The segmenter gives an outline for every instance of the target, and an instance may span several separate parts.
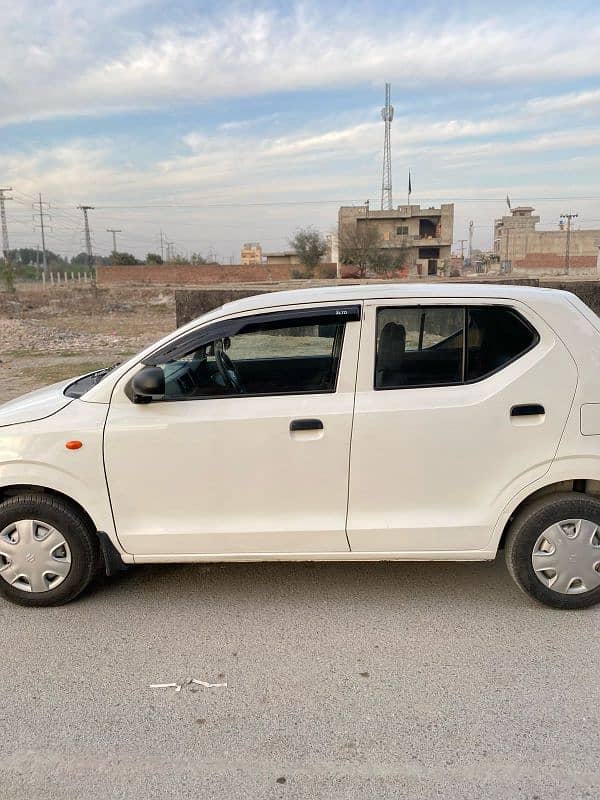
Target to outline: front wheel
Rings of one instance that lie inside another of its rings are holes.
[[[0,594],[11,602],[28,606],[50,606],[63,604],[73,599],[85,589],[96,572],[99,559],[98,541],[88,521],[67,503],[55,497],[39,494],[14,496],[0,504]]]
[[[575,609],[588,607],[600,602],[600,501],[588,495],[572,492],[568,492],[541,498],[525,508],[514,520],[509,530],[505,546],[505,557],[509,572],[521,589],[546,605],[563,609]]]

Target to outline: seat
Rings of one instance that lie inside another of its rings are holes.
[[[396,386],[402,384],[402,369],[406,348],[406,331],[404,325],[393,322],[387,322],[381,331],[377,353],[376,370],[376,388],[384,388],[388,386]]]

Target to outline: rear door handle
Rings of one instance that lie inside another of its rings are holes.
[[[544,406],[540,404],[523,404],[521,405],[516,405],[511,408],[510,413],[511,417],[536,416],[545,414]]]
[[[290,432],[301,431],[322,430],[324,426],[322,421],[318,419],[297,419],[290,422],[289,428]]]

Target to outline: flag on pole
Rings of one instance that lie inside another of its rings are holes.
[[[507,193],[506,201],[508,208],[511,209],[511,204],[510,199]]]
[[[411,173],[409,169],[408,180],[408,194],[409,198],[412,192],[411,179]]]

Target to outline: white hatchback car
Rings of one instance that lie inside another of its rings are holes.
[[[206,314],[121,365],[29,394],[0,408],[0,591],[9,600],[32,606],[61,604],[79,595],[100,568],[110,574],[127,563],[295,560],[492,560],[502,546],[511,573],[519,586],[538,600],[559,608],[579,608],[600,601],[600,319],[571,293],[510,286],[407,284],[334,287],[265,294],[237,301]]]

